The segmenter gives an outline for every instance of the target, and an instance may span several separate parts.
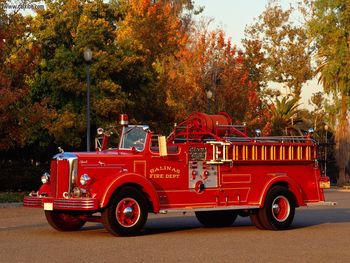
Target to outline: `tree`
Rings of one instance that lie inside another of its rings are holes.
[[[85,63],[83,59],[83,50],[88,47],[93,51],[93,58],[90,64],[91,74],[92,127],[113,125],[119,112],[128,112],[133,122],[145,121],[155,128],[166,126],[173,121],[173,114],[165,104],[166,87],[161,85],[159,81],[159,66],[174,57],[178,51],[187,44],[187,29],[189,25],[189,15],[184,18],[184,9],[189,10],[193,8],[192,1],[179,1],[123,0],[106,3],[102,0],[87,2],[82,0],[58,1],[46,1],[47,9],[38,11],[33,23],[34,31],[31,40],[34,46],[40,47],[37,59],[40,63],[32,82],[32,99],[39,102],[45,100],[49,101],[49,105],[55,110],[55,115],[49,128],[49,132],[55,139],[56,143],[82,148],[86,129],[86,104],[85,100],[86,96]]]
[[[277,2],[270,2],[263,13],[259,17],[256,23],[246,28],[245,33],[246,37],[243,41],[244,48],[255,60],[255,71],[259,74],[260,78],[259,82],[264,86],[270,81],[279,83],[288,88],[289,92],[299,99],[300,97],[302,86],[305,82],[313,77],[313,71],[311,65],[311,58],[308,52],[308,40],[304,27],[293,24],[291,16],[294,10],[292,7],[284,11]]]
[[[276,97],[275,102],[271,107],[271,133],[274,135],[303,135],[299,126],[303,121],[299,115],[300,111],[298,108],[299,104],[298,103],[298,98],[294,97],[290,99],[287,97],[283,97],[281,100]]]
[[[38,62],[35,57],[38,51],[36,47],[27,41],[32,32],[30,17],[24,17],[15,10],[11,12],[5,8],[10,1],[1,1],[0,4],[0,67],[0,150],[8,150],[16,147],[21,148],[28,144],[38,140],[42,135],[41,128],[46,126],[51,113],[46,106],[46,100],[39,103],[32,103],[30,99],[30,80],[34,73],[35,68]]]
[[[249,69],[246,67],[244,54],[237,49],[225,35],[222,30],[210,31],[207,30],[207,24],[202,24],[193,30],[186,47],[179,52],[176,57],[167,64],[163,65],[162,72],[160,80],[164,86],[168,87],[167,92],[167,103],[176,113],[176,119],[179,120],[194,110],[199,111],[205,111],[211,114],[224,111],[229,113],[235,122],[246,122],[253,123],[257,119],[260,100],[256,84],[249,77]],[[212,93],[213,97],[208,99],[206,93],[209,89]]]
[[[119,4],[120,9],[125,10],[123,19],[118,23],[119,27],[117,34],[117,39],[123,50],[124,54],[122,60],[127,66],[124,67],[123,73],[126,77],[126,81],[122,83],[123,90],[132,98],[133,104],[128,110],[134,117],[138,121],[143,120],[148,122],[156,129],[161,129],[167,126],[174,121],[174,114],[166,103],[166,97],[167,87],[159,79],[163,71],[163,65],[176,60],[180,52],[187,45],[188,37],[187,31],[189,28],[189,15],[185,20],[182,16],[184,11],[193,8],[190,1],[161,1],[139,0],[134,0],[130,1],[120,1]]]
[[[67,1],[46,1],[47,10],[39,10],[33,21],[34,30],[31,40],[33,46],[40,47],[37,59],[40,63],[36,69],[35,76],[32,81],[32,89],[31,93],[33,101],[49,101],[49,105],[54,109],[55,113],[48,130],[58,144],[83,148],[84,137],[86,133],[86,75],[83,54],[85,48],[90,48],[93,53],[93,59],[90,65],[91,71],[91,107],[92,127],[107,126],[115,122],[118,113],[122,112],[128,102],[126,94],[122,91],[119,83],[123,80],[120,74],[123,66],[121,62],[123,54],[115,40],[117,28],[116,22],[119,12],[112,6],[101,1],[94,1],[90,3],[80,0],[73,0]]]
[[[325,102],[325,98],[323,92],[318,92],[313,94],[310,100],[311,103],[310,104],[314,106],[314,108],[311,113],[313,120],[313,127],[315,131],[320,131],[324,130],[324,124],[325,126],[327,122],[325,113],[324,108]]]
[[[336,148],[339,170],[338,185],[345,185],[350,179],[346,172],[346,168],[349,164],[350,156],[350,125],[349,123],[350,95],[350,3],[346,0],[336,0],[332,1],[324,0],[316,0],[314,1],[306,1],[307,6],[310,14],[307,18],[307,28],[310,40],[312,41],[316,56],[317,70],[320,74],[320,82],[322,82],[325,93],[332,93],[335,99],[340,98],[340,107],[337,113],[337,118],[335,130],[336,140]]]

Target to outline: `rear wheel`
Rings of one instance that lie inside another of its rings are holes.
[[[251,213],[250,218],[252,223],[259,229],[265,229],[261,222],[261,221],[257,212],[252,214]]]
[[[195,214],[199,222],[203,224],[204,226],[215,227],[220,227],[231,226],[236,219],[238,214],[238,212],[234,210],[224,210],[220,211],[199,211],[195,212]]]
[[[291,224],[294,218],[295,210],[295,203],[294,198],[291,192],[286,188],[282,186],[274,186],[269,192],[266,199],[264,207],[258,211],[257,216],[263,228],[273,230],[283,230],[288,228]]]
[[[78,215],[74,215],[73,213],[60,211],[45,211],[45,215],[48,222],[51,226],[57,230],[62,231],[75,231],[80,229],[83,227],[82,226],[87,222],[81,219],[80,219]]]
[[[108,231],[114,235],[127,236],[139,234],[140,231],[143,227],[147,220],[148,214],[147,201],[143,194],[137,189],[133,187],[124,187],[113,197],[108,207],[101,214],[102,218],[102,222],[104,226]]]

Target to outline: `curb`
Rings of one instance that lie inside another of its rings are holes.
[[[329,191],[330,192],[350,192],[350,186],[344,186],[342,187],[332,187],[329,189],[325,189],[325,192]]]
[[[23,203],[21,202],[17,202],[13,203],[0,203],[0,208],[11,208],[22,207],[23,205]]]

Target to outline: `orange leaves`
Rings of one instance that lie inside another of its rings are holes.
[[[34,134],[39,132],[44,126],[48,127],[48,121],[52,116],[52,111],[48,110],[45,104],[40,104],[36,103],[32,104],[28,97],[29,93],[28,89],[18,89],[14,91],[7,88],[0,88],[0,95],[0,150],[7,150],[13,147],[23,147],[30,141],[34,140],[35,136]]]
[[[236,121],[247,121],[249,117],[256,115],[256,110],[260,103],[260,100],[257,89],[257,85],[253,80],[249,79],[249,70],[244,63],[246,63],[242,52],[237,52],[236,46],[233,46],[230,40],[225,38],[225,33],[221,30],[207,32],[206,28],[203,30],[197,30],[193,32],[186,47],[182,48],[177,54],[176,59],[167,61],[162,79],[167,89],[167,105],[172,108],[179,118],[193,111],[208,111],[208,104],[210,104],[210,113],[225,111],[231,114]],[[213,96],[208,103],[206,93],[209,89],[213,94]]]
[[[22,90],[18,90],[14,91],[7,87],[1,87],[0,92],[0,112],[3,113],[4,113],[10,109],[8,108],[12,105],[23,96],[23,92]],[[0,116],[3,117],[5,116]]]
[[[284,11],[278,2],[270,2],[267,6],[263,13],[259,17],[256,23],[246,28],[246,38],[243,42],[252,62],[252,67],[259,66],[255,71],[260,74],[260,80],[269,81],[280,83],[288,87],[293,96],[300,98],[302,85],[307,81],[313,77],[313,70],[311,65],[310,46],[310,40],[307,39],[307,35],[304,27],[300,25],[294,25],[292,20],[294,9],[290,7]]]
[[[47,9],[39,12],[31,23],[33,30],[27,39],[14,37],[13,48],[6,56],[7,64],[15,74],[15,78],[0,70],[0,85],[8,87],[13,93],[6,93],[0,99],[7,100],[0,108],[9,105],[16,107],[18,114],[13,120],[14,129],[19,122],[26,131],[21,131],[21,142],[25,142],[30,136],[32,141],[38,138],[40,129],[45,130],[48,138],[42,139],[72,146],[82,146],[82,139],[86,134],[86,64],[82,52],[87,46],[93,51],[93,58],[89,65],[91,85],[91,127],[107,125],[119,112],[127,110],[135,120],[166,126],[176,118],[181,119],[185,115],[193,111],[208,111],[207,89],[213,92],[210,113],[226,111],[239,121],[244,121],[257,115],[257,108],[260,102],[256,82],[251,77],[246,58],[226,36],[222,30],[210,32],[206,26],[203,30],[193,29],[190,15],[184,17],[186,1],[119,0],[111,4],[104,1],[61,0],[48,2]],[[29,110],[27,114],[19,110],[21,107]]]
[[[52,135],[57,143],[61,143],[69,141],[70,145],[78,146],[81,142],[81,138],[76,134],[79,134],[79,131],[82,131],[84,126],[84,116],[80,116],[75,113],[68,107],[62,110],[55,114],[55,116],[52,120],[50,127],[48,127],[49,134]]]
[[[128,6],[127,13],[124,20],[120,22],[120,28],[117,35],[120,42],[128,44],[130,49],[139,51],[150,56],[152,58],[160,57],[163,54],[173,54],[183,44],[186,37],[181,27],[181,22],[179,18],[172,8],[170,2],[164,1],[159,1],[155,2],[148,0],[130,0]]]
[[[38,51],[37,47],[27,40],[32,32],[31,19],[23,17],[19,14],[10,13],[1,18],[7,20],[0,29],[1,42],[0,67],[0,150],[7,150],[13,147],[23,147],[30,141],[37,123],[44,121],[43,114],[45,108],[30,101],[30,88],[31,78],[37,65],[36,56]]]

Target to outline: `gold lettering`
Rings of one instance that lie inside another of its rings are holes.
[[[179,174],[166,174],[166,178],[171,179],[178,179],[179,178]]]
[[[150,174],[150,178],[155,179],[160,179],[164,178],[164,175],[162,174]]]
[[[154,168],[150,169],[150,173],[149,178],[152,179],[179,179],[180,175],[180,169],[172,167],[173,166],[161,166]],[[173,173],[164,173],[163,175],[162,171],[169,171]]]

